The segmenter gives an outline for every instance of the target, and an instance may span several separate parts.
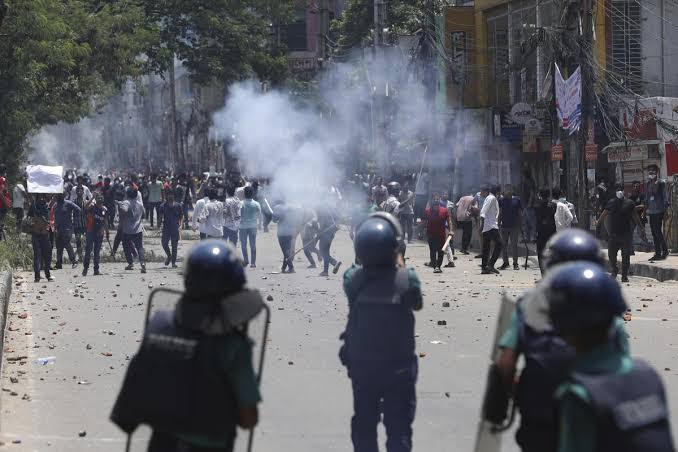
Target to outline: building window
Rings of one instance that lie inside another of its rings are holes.
[[[306,20],[304,19],[299,19],[287,26],[287,46],[290,51],[304,51],[308,50]]]
[[[491,11],[488,15],[488,49],[490,80],[490,100],[493,105],[507,105],[510,103],[509,92],[509,56],[508,47],[509,43],[508,34],[508,18],[505,7],[500,7]]]
[[[608,68],[612,73],[616,82],[636,93],[643,94],[642,79],[641,15],[640,4],[636,1],[612,0],[606,14],[611,24],[611,59],[608,63]]]

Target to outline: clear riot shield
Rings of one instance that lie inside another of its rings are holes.
[[[511,297],[504,293],[501,300],[494,337],[491,345],[488,375],[477,432],[474,452],[499,452],[501,448],[502,432],[506,430],[506,426],[498,424],[489,419],[487,407],[493,397],[497,382],[496,368],[493,366],[499,356],[500,351],[498,344],[505,331],[507,330],[512,315],[516,307],[516,301]]]
[[[250,319],[247,325],[247,332],[248,336],[252,341],[252,350],[256,376],[259,387],[261,385],[270,320],[270,309],[266,303],[262,301],[262,305],[257,315]],[[148,299],[144,323],[144,336],[146,333],[146,329],[155,312],[163,310],[173,310],[179,300],[181,299],[183,292],[175,289],[163,288],[156,288],[150,294]],[[249,435],[239,435],[236,441],[235,451],[252,452],[255,429],[249,431]],[[126,450],[129,452],[131,445],[131,434],[128,438]]]

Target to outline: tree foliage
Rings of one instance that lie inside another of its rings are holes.
[[[389,0],[387,4],[387,26],[389,30],[388,36],[392,44],[396,42],[398,36],[415,34],[424,27],[429,16],[440,14],[445,7],[454,3],[450,0]],[[344,50],[363,45],[371,45],[373,39],[374,11],[374,0],[348,0],[346,8],[341,17],[333,22],[332,29],[340,49]]]
[[[292,0],[138,0],[143,4],[149,26],[158,26],[161,38],[147,53],[159,72],[164,72],[172,61],[172,55],[176,56],[190,72],[195,81],[205,83],[216,80],[224,84],[246,77],[255,75],[262,79],[276,81],[284,76],[287,69],[287,62],[284,51],[276,45],[272,37],[273,23],[284,23],[292,14]]]
[[[0,98],[0,160],[15,170],[22,157],[25,139],[33,131],[42,126],[60,121],[74,121],[89,113],[98,100],[103,99],[110,88],[120,84],[129,76],[135,76],[143,72],[146,64],[140,56],[149,43],[157,39],[153,31],[143,27],[143,11],[131,0],[102,1],[68,0],[4,0],[7,8],[0,30]]]
[[[177,57],[184,64],[197,82],[219,81],[225,85],[235,80],[255,75],[275,83],[284,79],[287,74],[287,61],[284,50],[272,38],[273,25],[284,24],[291,15],[293,0],[0,0],[0,86],[0,161],[16,168],[22,157],[24,144],[28,135],[43,126],[63,121],[73,122],[89,114],[127,79],[151,72],[163,74]]]

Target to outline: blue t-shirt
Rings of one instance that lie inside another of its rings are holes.
[[[261,208],[259,203],[251,199],[245,199],[242,204],[241,209],[241,216],[239,228],[242,229],[256,229],[258,225],[258,221],[261,216]]]
[[[502,228],[512,228],[519,226],[518,222],[520,210],[522,209],[522,204],[520,198],[516,196],[512,196],[510,199],[505,197],[499,201],[499,205],[501,213],[502,223]]]
[[[179,220],[182,216],[183,212],[183,207],[181,203],[176,202],[171,206],[166,202],[161,204],[160,209],[161,214],[163,219],[163,229],[172,230],[178,229],[179,225]]]

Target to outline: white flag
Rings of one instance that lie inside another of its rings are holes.
[[[27,179],[27,191],[30,193],[63,193],[63,166],[53,166],[31,165],[26,167]]]
[[[579,130],[581,123],[582,102],[581,101],[581,70],[579,66],[568,79],[564,80],[560,71],[556,63],[555,67],[556,91],[556,106],[559,119],[562,128],[569,130],[570,135]]]

